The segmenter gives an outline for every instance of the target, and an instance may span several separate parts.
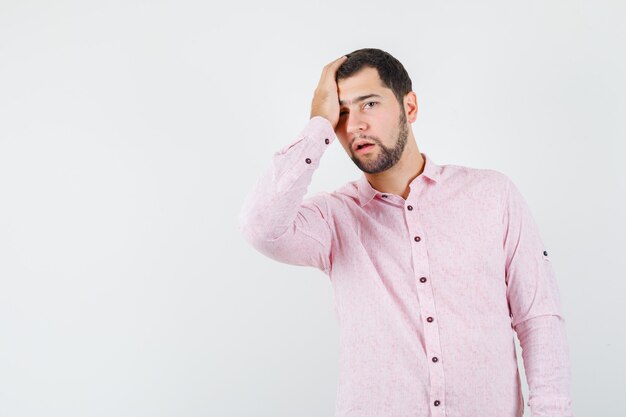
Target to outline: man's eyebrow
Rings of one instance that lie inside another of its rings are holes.
[[[348,104],[348,105],[353,103],[354,102],[358,103],[359,102],[363,101],[369,98],[375,97],[377,98],[381,98],[383,97],[377,94],[370,94],[366,95],[360,96],[351,101],[346,103],[345,101],[341,100],[339,100],[339,104],[342,105]]]

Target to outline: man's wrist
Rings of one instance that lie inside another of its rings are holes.
[[[335,132],[333,127],[331,123],[328,119],[323,116],[315,115],[309,121],[307,125],[307,131],[313,132],[317,136],[322,136],[326,139],[329,139],[328,145],[335,139]]]

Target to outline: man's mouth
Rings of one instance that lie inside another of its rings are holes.
[[[356,149],[356,152],[364,152],[370,149],[375,145],[373,144],[361,144],[363,145],[358,145]]]

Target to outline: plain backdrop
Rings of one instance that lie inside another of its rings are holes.
[[[626,4],[622,1],[341,1],[216,3],[204,1],[0,1],[0,417],[80,416],[161,417],[333,416],[340,342],[330,282],[320,270],[277,263],[254,251],[237,232],[237,215],[244,197],[276,151],[294,140],[309,119],[310,105],[323,65],[358,48],[375,47],[388,51],[405,65],[418,98],[419,114],[413,128],[419,147],[437,162],[500,170],[517,184],[531,208],[557,273],[571,352],[573,406],[577,416],[619,417],[626,414],[623,398],[626,342],[624,331],[625,242]],[[340,145],[327,149],[308,191],[331,191],[361,175]]]

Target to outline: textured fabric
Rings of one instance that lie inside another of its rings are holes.
[[[308,186],[324,152],[336,139],[331,123],[320,116],[311,119],[294,142],[275,153],[270,165],[247,195],[240,213],[240,230],[247,241],[262,254],[282,263],[315,267],[327,274],[334,289],[335,311],[340,327],[340,357],[335,416],[345,417],[520,417],[525,409],[515,351],[514,330],[520,341],[529,389],[529,404],[533,417],[571,417],[569,354],[557,283],[551,262],[529,209],[517,187],[502,172],[452,165],[437,165],[426,153],[424,171],[411,181],[407,200],[398,195],[381,193],[371,186],[364,175],[332,192],[319,192],[305,198]]]

